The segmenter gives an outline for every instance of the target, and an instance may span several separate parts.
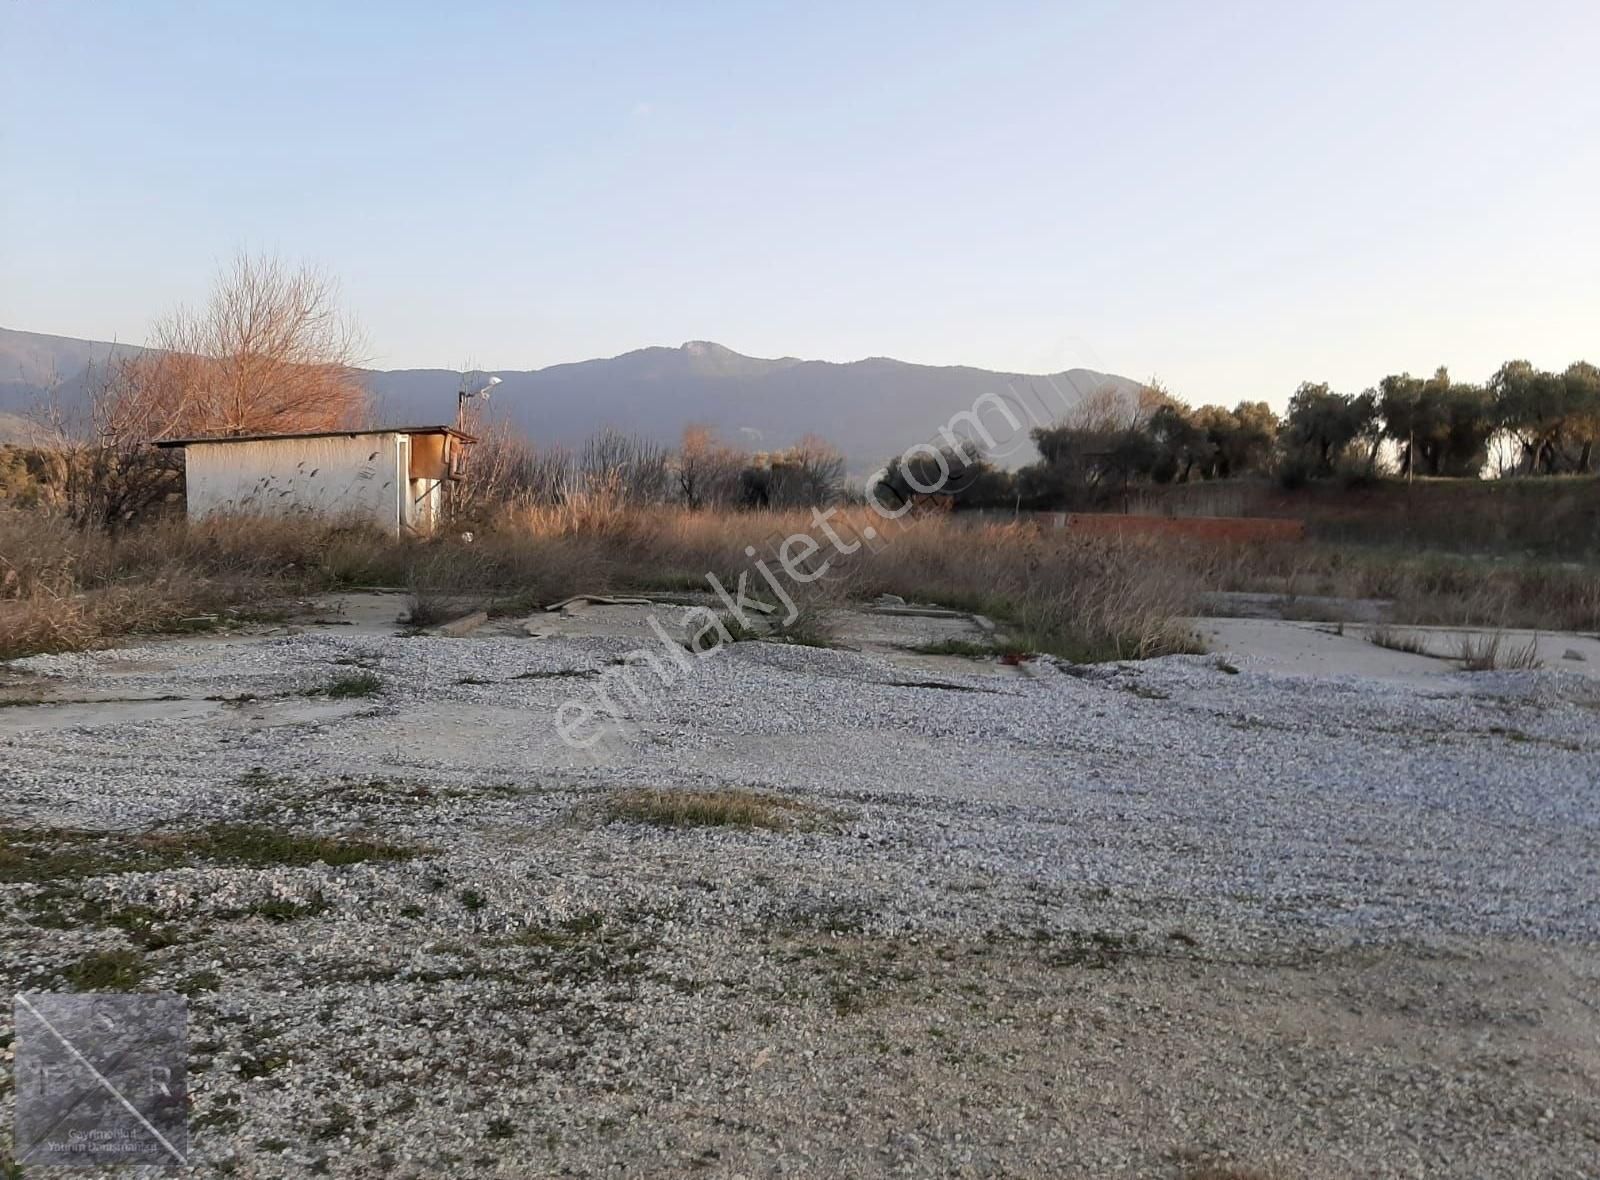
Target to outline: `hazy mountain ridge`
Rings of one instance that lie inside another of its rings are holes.
[[[728,440],[756,449],[786,446],[811,433],[831,440],[855,463],[876,462],[938,435],[938,428],[986,394],[1019,393],[1053,417],[1102,385],[1136,386],[1125,378],[1084,369],[1037,375],[999,372],[964,366],[925,366],[878,356],[851,362],[749,357],[709,341],[690,341],[677,348],[646,347],[609,358],[559,364],[536,370],[490,370],[503,379],[492,395],[491,415],[507,418],[537,442],[576,445],[605,425],[672,444],[690,422],[711,424]],[[85,398],[91,366],[135,349],[131,346],[0,329],[0,413],[24,414],[35,408],[48,387],[69,410]],[[445,369],[374,370],[368,375],[378,423],[449,422],[454,416],[459,372]]]
[[[0,412],[23,414],[34,411],[44,396],[54,390],[56,396],[68,403],[82,401],[92,369],[102,367],[115,358],[140,351],[137,346],[87,340],[0,328]]]

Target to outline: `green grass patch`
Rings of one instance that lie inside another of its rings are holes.
[[[1008,646],[1033,654],[1052,655],[1076,664],[1090,664],[1142,659],[1179,654],[1206,654],[1207,648],[1195,633],[1182,627],[1166,626],[1151,632],[1111,632],[1067,626],[1028,626],[1008,634],[1012,641]]]
[[[195,855],[227,864],[260,867],[280,865],[305,866],[320,862],[336,866],[372,861],[401,861],[415,855],[413,850],[377,841],[305,834],[263,825],[245,824],[217,824],[185,838]]]
[[[510,940],[513,945],[561,949],[577,946],[598,933],[604,924],[604,915],[596,910],[558,923],[554,926],[530,927],[513,935]]]
[[[948,637],[920,644],[907,646],[906,650],[919,654],[941,656],[952,656],[976,659],[986,658],[1002,654],[1005,648],[991,640],[977,641],[955,637]]]
[[[415,855],[414,850],[377,841],[329,836],[320,836],[255,824],[217,824],[192,833],[107,833],[58,828],[22,828],[0,824],[0,884],[41,883],[82,879],[131,871],[153,871],[202,863],[259,867],[279,865],[302,866],[318,863],[345,865],[369,861],[399,861]]]
[[[370,697],[380,695],[383,690],[382,680],[376,673],[365,669],[342,672],[335,676],[325,685],[307,692],[307,696],[325,696],[335,699]]]
[[[0,825],[0,884],[39,883],[82,878],[127,871],[153,871],[183,862],[183,857],[169,838],[117,833],[108,833],[56,828],[28,828]]]
[[[1017,599],[1000,595],[957,593],[932,587],[922,596],[944,608],[982,615],[998,624],[1002,634],[991,642],[988,652],[1014,663],[1033,655],[1051,655],[1078,665],[1152,658],[1176,654],[1206,654],[1206,646],[1194,631],[1158,609],[1088,612],[1069,601],[1058,601],[1046,595]],[[932,651],[927,654],[970,654],[962,651],[942,652]]]
[[[227,919],[259,917],[271,922],[279,923],[307,919],[324,913],[333,908],[318,891],[305,902],[296,902],[280,898],[274,898],[255,903],[242,909],[220,913],[216,917]]]
[[[68,967],[63,974],[74,991],[131,991],[136,989],[149,972],[141,953],[133,948],[89,954]]]
[[[155,951],[183,942],[181,930],[175,926],[163,924],[160,915],[148,907],[136,905],[130,905],[106,914],[104,920],[107,924],[123,930],[133,945],[146,951]]]

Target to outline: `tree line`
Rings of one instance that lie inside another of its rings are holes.
[[[1594,470],[1596,443],[1600,441],[1600,369],[1584,361],[1552,373],[1519,359],[1505,364],[1483,385],[1455,381],[1443,366],[1428,378],[1396,373],[1358,394],[1336,392],[1326,383],[1301,383],[1281,417],[1264,401],[1192,407],[1154,381],[1132,391],[1108,385],[1084,400],[1059,421],[1030,431],[1040,459],[1011,473],[997,469],[971,447],[946,445],[937,458],[925,453],[887,463],[883,485],[907,499],[936,484],[955,506],[1053,508],[1089,505],[1137,485],[1184,483],[1249,476],[1278,478],[1287,486],[1339,476],[1357,480],[1381,475],[1479,477],[1493,467],[1498,475],[1588,474]]]
[[[608,427],[600,430],[577,449],[556,445],[540,447],[505,422],[466,424],[480,441],[472,449],[465,481],[457,488],[454,509],[460,517],[481,517],[501,507],[552,506],[583,497],[616,505],[677,505],[693,511],[736,509],[786,509],[828,505],[845,495],[846,459],[833,445],[815,436],[807,436],[792,446],[752,452],[724,442],[709,425],[687,426],[677,449]]]
[[[1381,474],[1472,477],[1483,474],[1495,454],[1499,474],[1552,475],[1592,472],[1600,433],[1600,369],[1583,361],[1553,373],[1519,360],[1506,363],[1484,384],[1456,382],[1444,367],[1427,378],[1391,374],[1360,394],[1337,393],[1325,383],[1301,383],[1281,417],[1264,401],[1192,406],[1154,382],[1134,388],[1107,386],[1081,401],[1063,419],[1030,431],[1040,458],[1014,472],[1001,470],[971,448],[917,449],[886,465],[877,486],[909,500],[932,486],[953,506],[1054,508],[1092,505],[1133,486],[1276,476],[1289,485],[1328,477],[1368,478]],[[114,527],[160,510],[182,491],[181,457],[149,446],[154,438],[344,429],[366,424],[370,407],[358,364],[361,333],[339,307],[337,285],[315,271],[242,255],[218,276],[208,301],[197,311],[180,309],[159,322],[147,349],[110,365],[92,389],[85,422],[47,415],[51,436],[39,448],[0,448],[0,498],[59,507],[81,524]],[[752,451],[729,445],[708,426],[690,426],[676,449],[606,428],[580,448],[536,447],[505,424],[462,423],[484,437],[470,460],[470,478],[455,489],[455,511],[469,517],[505,504],[554,504],[585,494],[625,503],[677,504],[692,509],[782,509],[827,504],[846,494],[844,457],[815,435],[782,449]]]

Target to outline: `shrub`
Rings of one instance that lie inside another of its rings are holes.
[[[312,691],[311,695],[325,695],[331,698],[340,699],[375,696],[381,694],[383,687],[381,678],[371,671],[365,669],[339,673],[326,685]]]
[[[1536,638],[1531,638],[1524,644],[1511,645],[1502,632],[1497,631],[1484,635],[1464,635],[1459,639],[1458,656],[1464,670],[1473,672],[1503,669],[1523,670],[1540,668],[1543,662],[1538,658]]]

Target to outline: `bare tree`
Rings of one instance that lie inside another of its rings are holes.
[[[826,505],[839,498],[845,469],[845,459],[831,444],[815,436],[807,436],[787,450],[757,454],[741,472],[741,502],[748,507],[783,509]]]
[[[591,494],[609,496],[619,501],[634,503],[656,503],[665,501],[670,482],[667,451],[655,442],[605,427],[586,442],[579,460],[579,469],[585,491]]]
[[[560,447],[538,449],[509,423],[502,421],[486,424],[476,423],[473,430],[479,441],[472,448],[463,481],[456,486],[453,511],[457,517],[472,518],[500,505],[516,506],[547,505],[560,502],[572,486],[574,465],[572,452]]]
[[[786,461],[796,475],[796,493],[799,503],[804,506],[828,505],[836,498],[843,480],[846,465],[844,457],[832,444],[815,435],[807,435],[786,452]]]
[[[720,441],[712,427],[696,424],[685,427],[676,464],[678,489],[690,510],[732,504],[738,497],[740,472],[749,457]]]
[[[216,278],[209,301],[199,313],[181,308],[157,323],[147,349],[111,360],[91,385],[86,422],[68,422],[48,409],[45,414],[67,463],[66,494],[69,510],[79,523],[119,526],[147,513],[182,488],[178,455],[150,447],[153,440],[180,435],[229,435],[347,428],[359,425],[366,414],[367,395],[357,367],[360,333],[338,307],[336,284],[311,268],[290,269],[276,259],[239,256]]]
[[[367,411],[367,395],[358,367],[363,337],[353,321],[340,310],[338,284],[309,266],[292,269],[276,258],[240,255],[216,278],[208,303],[197,312],[182,307],[156,324],[149,351],[128,361],[120,396],[141,402],[134,415],[146,414],[184,433],[218,435],[338,429],[360,425]]]
[[[58,457],[61,470],[61,496],[67,515],[80,526],[119,528],[151,512],[182,489],[182,469],[178,454],[149,446],[152,439],[169,433],[178,425],[173,406],[158,393],[164,385],[162,359],[133,357],[109,361],[104,370],[89,369],[86,379],[89,391],[86,421],[69,415],[49,396],[39,418],[50,439],[48,449]]]

